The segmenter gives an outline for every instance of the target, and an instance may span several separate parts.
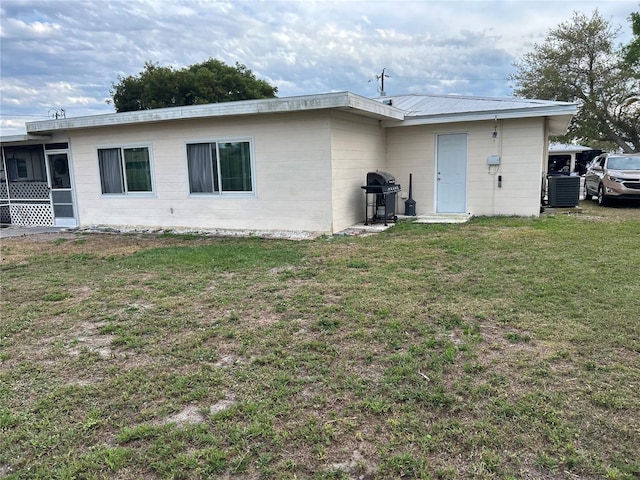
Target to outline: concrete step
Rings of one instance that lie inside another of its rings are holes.
[[[429,213],[431,214],[426,214],[415,217],[415,223],[466,223],[474,216],[471,214],[442,213]]]

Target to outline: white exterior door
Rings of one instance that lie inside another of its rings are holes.
[[[62,227],[72,227],[77,226],[77,221],[75,211],[74,202],[68,156],[66,152],[58,153],[47,153],[47,158],[51,192],[51,199],[54,216],[54,225]]]
[[[445,134],[437,136],[436,169],[436,213],[466,213],[466,186],[467,164],[467,134]]]

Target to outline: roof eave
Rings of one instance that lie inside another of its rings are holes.
[[[574,115],[557,115],[555,116],[550,116],[548,124],[548,134],[552,136],[562,136],[566,134],[570,123]]]
[[[325,109],[336,109],[353,111],[354,113],[383,120],[398,120],[404,118],[404,112],[394,107],[348,92],[333,93],[281,98],[240,101],[181,107],[175,107],[118,113],[104,114],[90,116],[30,122],[26,123],[27,133],[39,133],[66,130],[93,128],[194,119],[310,111]]]
[[[553,142],[550,145],[548,150],[550,154],[556,154],[579,153],[593,150],[593,148],[587,146],[577,145],[557,144]]]
[[[382,122],[382,127],[392,127],[435,124],[450,123],[455,123],[487,120],[544,117],[568,116],[569,120],[577,111],[577,106],[573,103],[554,106],[533,107],[505,110],[493,110],[474,112],[468,112],[415,116],[408,116],[402,121],[387,120]]]
[[[0,136],[0,144],[6,145],[7,144],[23,144],[32,142],[37,141],[47,140],[51,138],[51,135],[41,134],[37,135],[29,134],[18,134],[16,135],[12,135]]]

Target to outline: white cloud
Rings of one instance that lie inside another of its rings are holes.
[[[0,127],[7,130],[11,130],[12,133],[7,132],[6,135],[10,135],[19,134],[18,130],[24,127],[24,123],[29,121],[33,121],[35,119],[30,117],[25,117],[18,116],[7,119],[0,119]],[[3,135],[5,134],[3,131]]]
[[[385,89],[388,93],[419,92],[507,96],[512,92],[506,78],[514,71],[512,63],[544,38],[548,30],[570,19],[574,10],[589,14],[596,9],[615,26],[622,26],[622,43],[631,39],[628,15],[639,8],[636,1],[595,1],[505,0],[501,1],[459,0],[346,0],[338,1],[264,0],[228,1],[180,0],[68,0],[3,0],[0,12],[3,135],[15,133],[16,118],[45,115],[48,107],[65,108],[68,116],[113,112],[113,107],[106,104],[111,86],[121,76],[138,75],[147,60],[178,69],[213,57],[232,65],[239,61],[278,88],[281,96],[348,90],[368,96],[376,95],[378,82],[370,81],[386,67]]]
[[[7,37],[20,38],[24,40],[32,40],[47,39],[58,36],[61,32],[61,28],[60,25],[49,23],[45,23],[38,21],[28,23],[20,19],[9,18],[0,25],[0,36],[4,38]]]

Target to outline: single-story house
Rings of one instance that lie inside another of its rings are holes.
[[[563,134],[576,110],[575,104],[551,101],[432,95],[400,95],[371,99],[347,92],[254,100],[27,122],[26,135],[1,137],[0,206],[2,222],[26,225],[103,226],[140,228],[303,231],[332,234],[365,220],[366,192],[362,189],[368,172],[383,171],[392,174],[403,189],[397,200],[400,214],[411,174],[416,214],[446,213],[535,216],[540,214],[541,182],[547,167],[548,136]]]

